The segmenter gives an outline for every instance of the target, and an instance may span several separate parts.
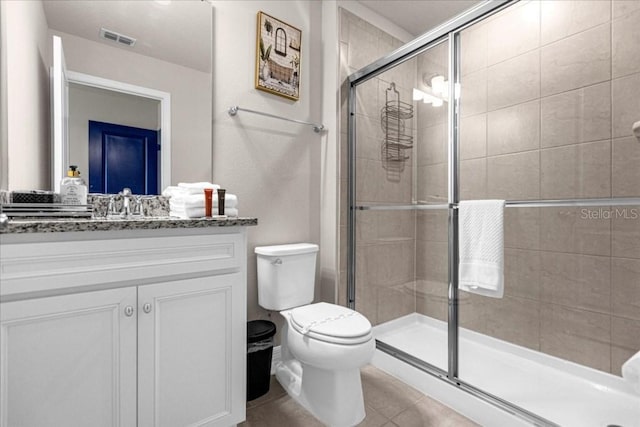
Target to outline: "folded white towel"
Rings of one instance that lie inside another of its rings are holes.
[[[171,196],[170,201],[170,205],[178,208],[183,207],[191,208],[196,207],[205,207],[205,200],[204,193],[201,194],[190,194],[186,195],[182,194]],[[232,208],[236,208],[238,203],[238,199],[236,195],[227,193],[225,196],[225,207]],[[217,208],[218,204],[217,196],[214,192],[212,199],[212,205]]]
[[[169,186],[163,190],[162,195],[166,197],[170,197],[174,198],[183,197],[190,195],[198,195],[203,194],[204,189],[198,188],[187,188],[175,186]]]
[[[196,218],[200,218],[205,217],[205,208],[203,207],[201,208],[196,208],[174,209],[170,209],[170,217],[176,217],[185,219]],[[235,208],[225,208],[225,214],[229,217],[238,217],[238,210]],[[217,210],[214,210],[213,214],[217,216]]]
[[[209,183],[211,182],[202,182],[186,183],[182,182],[178,183],[178,187],[185,189],[190,192],[194,194],[198,193],[202,193],[202,189],[208,188],[216,190],[220,188],[220,185]]]
[[[221,187],[219,185],[206,182],[199,182],[197,183],[180,183],[176,186],[169,186],[163,190],[162,195],[168,197],[174,197],[182,195],[197,194],[203,194],[203,190],[206,188],[210,188],[215,191]]]
[[[459,289],[495,298],[502,298],[504,291],[504,235],[503,220],[505,200],[479,200],[459,202]]]
[[[225,209],[228,208],[237,208],[238,204],[238,199],[236,195],[228,193],[226,193],[225,196]],[[218,206],[218,200],[216,195],[214,193],[213,202],[213,206],[216,207]]]
[[[204,193],[200,194],[177,193],[171,196],[169,202],[173,204],[194,204],[201,203],[204,207],[205,197]]]
[[[186,208],[182,208],[170,207],[170,216],[174,217],[185,218],[200,218],[205,216],[205,207]]]
[[[217,184],[213,184],[209,182],[196,182],[190,183],[180,182],[179,184],[178,182],[178,187],[187,188],[197,188],[199,189],[210,188],[217,189],[221,187]]]
[[[162,196],[169,197],[173,197],[177,195],[187,194],[186,193],[182,188],[175,186],[167,186],[162,192]]]
[[[640,393],[640,351],[628,359],[622,366],[622,376],[626,381],[630,382],[632,386],[639,395]]]

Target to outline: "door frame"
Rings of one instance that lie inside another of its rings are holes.
[[[159,134],[160,154],[160,191],[171,184],[171,95],[170,93],[117,81],[86,74],[72,71],[67,71],[67,82],[133,95],[160,101],[160,130]]]

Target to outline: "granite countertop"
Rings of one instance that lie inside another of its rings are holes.
[[[184,219],[172,217],[147,217],[138,219],[88,219],[66,218],[46,219],[36,218],[12,219],[8,221],[4,227],[0,227],[0,234],[37,233],[66,232],[123,230],[144,229],[200,228],[213,227],[252,226],[259,224],[257,218],[246,217],[230,218],[202,218]]]

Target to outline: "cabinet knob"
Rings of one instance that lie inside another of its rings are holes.
[[[143,311],[146,313],[150,313],[152,309],[152,307],[150,303],[145,303],[143,306]]]
[[[131,306],[126,306],[124,310],[124,312],[127,317],[131,317],[134,313],[134,308]]]

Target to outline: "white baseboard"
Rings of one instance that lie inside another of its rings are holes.
[[[271,370],[270,374],[273,375],[275,374],[275,367],[277,363],[281,361],[281,346],[275,346],[273,349],[271,365]]]

